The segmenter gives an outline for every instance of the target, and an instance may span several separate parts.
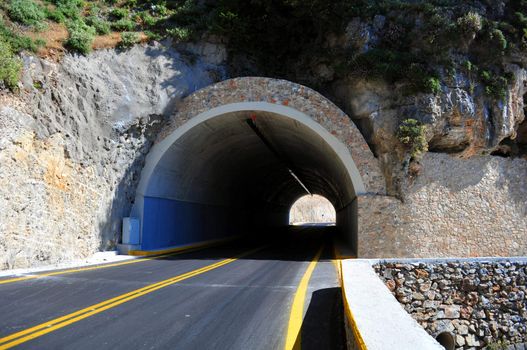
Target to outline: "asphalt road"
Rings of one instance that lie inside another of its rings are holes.
[[[285,233],[270,242],[245,241],[137,263],[0,284],[0,349],[12,347],[25,349],[284,349],[287,337],[296,337],[303,349],[345,349],[345,344],[340,290],[336,270],[332,261],[331,228],[312,227]],[[300,337],[289,329],[293,301],[300,292],[299,285],[315,255],[322,246],[322,254],[309,279],[303,311]]]

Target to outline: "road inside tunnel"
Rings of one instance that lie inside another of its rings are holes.
[[[190,252],[168,255],[153,259],[140,259],[132,263],[118,266],[102,265],[95,269],[78,269],[74,271],[54,271],[52,275],[44,273],[26,280],[0,279],[0,298],[4,301],[0,305],[0,350],[15,347],[23,349],[120,349],[141,348],[164,349],[291,349],[287,345],[295,343],[304,349],[345,349],[345,340],[342,301],[337,271],[332,259],[334,227],[292,227],[277,234],[259,234],[222,245]],[[304,289],[301,283],[313,263],[314,268]],[[302,295],[300,308],[294,306],[298,295]],[[293,319],[300,319],[295,329]],[[314,257],[320,251],[321,255],[318,261]]]
[[[153,148],[142,173],[135,204],[131,216],[139,220],[139,235],[135,248],[144,251],[152,251],[254,233],[254,228],[260,229],[288,227],[290,208],[296,200],[306,194],[316,194],[327,198],[336,210],[338,233],[356,250],[357,230],[356,185],[362,183],[347,148],[330,133],[310,118],[288,107],[265,104],[238,105],[231,108],[223,108],[202,118],[196,117]]]

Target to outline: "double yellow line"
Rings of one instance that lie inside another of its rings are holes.
[[[0,350],[8,349],[74,323],[112,308],[144,295],[198,275],[218,268],[231,263],[243,257],[261,250],[266,247],[261,247],[248,251],[231,258],[225,259],[216,263],[173,277],[129,292],[118,296],[58,318],[42,323],[38,325],[10,335],[0,339]]]

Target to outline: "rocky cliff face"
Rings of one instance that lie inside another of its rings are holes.
[[[396,135],[401,121],[409,118],[414,119],[426,126],[426,138],[428,142],[428,150],[432,152],[447,153],[460,158],[467,158],[477,155],[526,156],[525,143],[525,113],[524,96],[527,92],[527,71],[516,66],[509,66],[515,77],[514,82],[508,89],[506,98],[502,101],[491,100],[481,92],[481,86],[470,92],[469,80],[461,74],[451,81],[445,81],[439,93],[404,96],[402,92],[382,82],[374,82],[348,79],[335,82],[334,90],[338,100],[342,101],[344,108],[360,128],[384,166],[389,192],[394,195],[404,196],[401,186],[411,171],[418,171],[419,167],[409,168],[408,157],[403,146]]]
[[[315,65],[313,79],[319,83],[327,84],[326,91],[348,114],[357,124],[384,166],[389,193],[404,198],[404,183],[409,174],[418,170],[418,163],[409,168],[409,156],[397,135],[399,126],[405,119],[414,119],[427,128],[425,134],[429,151],[449,154],[461,158],[488,154],[517,157],[527,157],[526,143],[525,100],[527,93],[527,72],[521,59],[509,58],[503,64],[509,83],[503,87],[502,96],[498,98],[489,94],[489,87],[477,78],[478,74],[468,69],[446,69],[438,65],[435,69],[439,72],[436,90],[427,94],[424,88],[421,92],[408,93],[408,82],[404,80],[393,83],[368,75],[368,71],[358,73],[354,71],[345,77],[339,77],[325,64]],[[375,16],[368,20],[356,18],[349,22],[344,33],[338,36],[329,36],[325,43],[329,50],[344,50],[349,47],[365,53],[372,52],[386,36],[390,30],[384,16]],[[454,62],[470,62],[471,57],[468,53],[457,55],[453,53],[450,59]],[[409,70],[407,78],[412,78]]]
[[[24,57],[26,67],[22,81],[23,87],[19,94],[2,92],[0,99],[0,267],[5,268],[32,266],[41,263],[52,263],[84,257],[97,251],[114,248],[119,238],[122,217],[128,215],[135,196],[135,190],[145,157],[164,118],[172,113],[176,102],[182,97],[223,77],[224,69],[214,60],[221,56],[221,49],[202,55],[198,51],[192,62],[169,46],[152,45],[136,47],[128,51],[103,50],[86,57],[73,55],[67,56],[58,64],[28,56]],[[200,50],[199,46],[190,49]]]

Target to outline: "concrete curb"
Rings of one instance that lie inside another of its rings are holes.
[[[382,350],[386,349],[403,350],[411,349],[430,350],[445,349],[419,325],[403,308],[376,274],[372,266],[380,260],[359,260],[351,258],[343,258],[339,251],[347,251],[338,242],[334,247],[334,254],[337,260],[337,264],[341,285],[344,310],[347,342],[347,348],[351,350]]]
[[[86,267],[117,262],[136,259],[137,257],[125,255],[118,255],[117,251],[106,251],[104,252],[96,252],[92,257],[85,259],[66,262],[30,268],[18,269],[4,270],[0,271],[0,277],[24,275],[48,271],[60,270],[73,268]]]

